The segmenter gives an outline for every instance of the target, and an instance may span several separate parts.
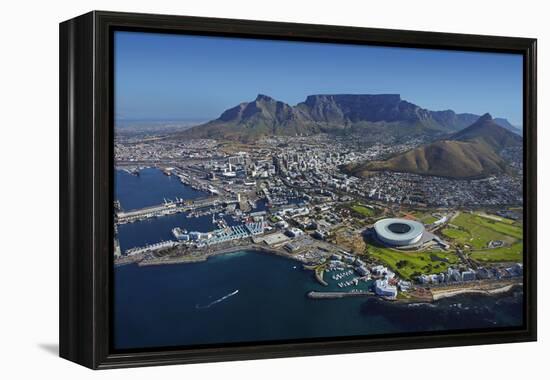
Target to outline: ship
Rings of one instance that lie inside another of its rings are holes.
[[[183,229],[182,229],[179,227],[174,227],[176,228],[172,229],[172,233],[175,238],[179,240],[187,240],[189,239],[189,235],[187,234],[187,230]]]

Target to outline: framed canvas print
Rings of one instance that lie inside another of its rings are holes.
[[[528,341],[536,340],[536,41],[532,39],[107,12],[92,12],[60,24],[60,356],[92,368],[103,368]]]

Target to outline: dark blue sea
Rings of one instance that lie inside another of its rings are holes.
[[[258,252],[239,252],[211,258],[201,263],[154,266],[127,265],[115,268],[114,317],[114,345],[119,349],[285,340],[326,337],[389,334],[427,331],[471,329],[514,326],[522,325],[522,293],[518,291],[496,296],[459,296],[442,300],[433,304],[392,304],[372,298],[351,298],[327,300],[311,300],[305,296],[309,290],[327,290],[316,282],[311,271],[303,270],[300,264],[286,258]],[[121,246],[131,247],[170,238],[171,226],[194,222],[196,231],[212,229],[211,220],[188,219],[177,215],[121,226],[119,230]],[[162,202],[164,184],[174,195],[183,196],[189,189],[157,170],[150,169],[150,176],[139,176],[140,184],[150,179],[158,188],[154,191],[130,191],[129,187],[137,180],[134,176],[117,173],[117,184],[119,198],[130,193],[128,200],[120,199],[123,205],[139,207]],[[145,183],[145,188],[150,188],[151,183]]]
[[[160,170],[153,168],[147,168],[139,171],[139,175],[131,174],[122,170],[115,170],[115,198],[120,201],[121,207],[125,210],[136,209],[161,204],[165,200],[173,200],[177,197],[187,199],[195,199],[205,197],[205,193],[195,190],[188,186],[184,186],[177,177],[164,175]]]

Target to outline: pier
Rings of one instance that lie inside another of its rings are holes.
[[[334,299],[347,297],[370,296],[376,295],[372,292],[368,291],[346,292],[323,292],[311,291],[307,293],[308,298],[315,299]]]
[[[166,202],[159,205],[126,211],[119,210],[116,214],[116,220],[117,224],[124,224],[146,219],[186,212],[208,207],[214,207],[223,204],[234,203],[238,202],[235,200],[222,199],[217,197],[211,197],[209,198],[199,199],[192,201]]]

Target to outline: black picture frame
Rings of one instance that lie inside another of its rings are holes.
[[[60,233],[60,356],[93,369],[316,355],[407,349],[535,341],[537,325],[536,242],[537,185],[536,176],[536,39],[348,27],[209,18],[93,11],[60,24]],[[130,30],[268,39],[290,40],[473,51],[518,53],[523,55],[523,71],[524,179],[524,325],[519,328],[451,333],[433,333],[284,342],[272,344],[248,344],[127,352],[114,352],[111,348],[111,321],[113,226],[113,89],[112,34],[114,30]]]

